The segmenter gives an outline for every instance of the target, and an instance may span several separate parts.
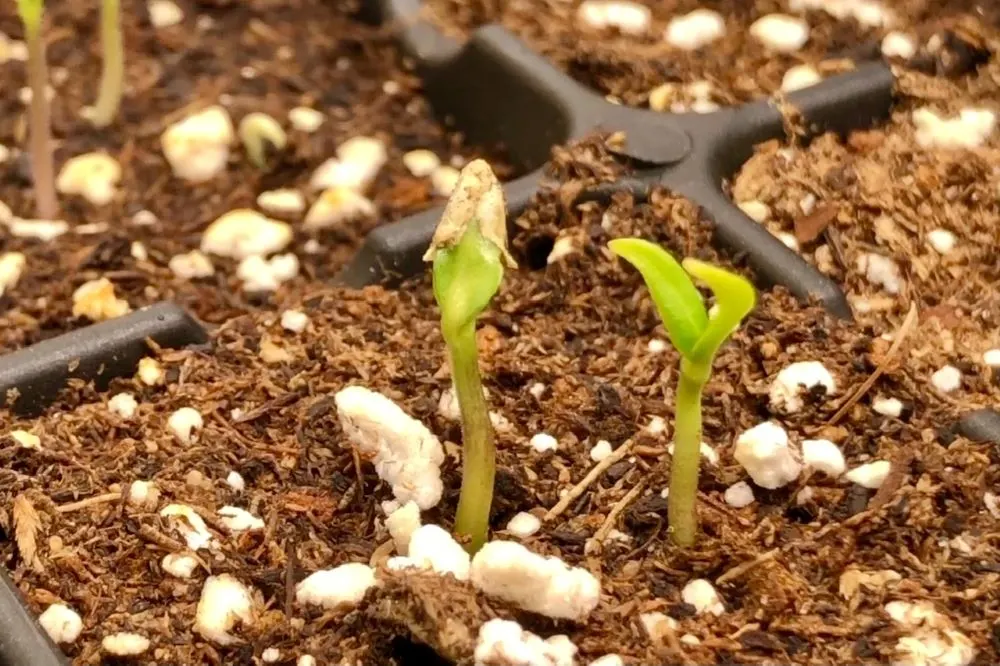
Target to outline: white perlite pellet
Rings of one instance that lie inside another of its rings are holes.
[[[803,462],[809,467],[835,478],[840,476],[846,471],[846,462],[843,454],[839,447],[831,441],[824,439],[817,439],[813,440],[803,440],[802,445]]]
[[[707,579],[696,579],[689,582],[682,590],[682,600],[695,608],[697,615],[709,613],[720,617],[725,611],[725,607],[717,591]]]
[[[901,415],[904,407],[903,403],[899,399],[893,398],[876,397],[872,403],[872,407],[875,412],[882,415],[896,418]]]
[[[836,383],[832,375],[826,367],[819,361],[799,361],[786,366],[780,370],[770,386],[769,393],[769,403],[773,411],[791,414],[800,411],[805,404],[801,393],[807,393],[817,388],[822,388],[824,396],[830,396],[836,393]]]
[[[509,533],[520,538],[526,538],[531,536],[537,532],[541,527],[541,520],[536,516],[530,513],[524,512],[520,512],[513,517],[508,523],[506,528]]]
[[[916,53],[917,49],[917,45],[915,40],[907,34],[897,31],[893,31],[886,34],[881,43],[881,52],[885,57],[892,58],[911,59]]]
[[[749,31],[750,35],[771,50],[781,53],[790,53],[800,50],[809,39],[809,25],[800,18],[784,14],[774,13],[760,18],[751,25]]]
[[[730,506],[737,508],[743,508],[753,503],[755,499],[752,487],[744,481],[740,481],[727,488],[724,494],[724,501]]]
[[[82,633],[83,625],[82,619],[79,614],[64,604],[58,603],[49,606],[38,618],[39,623],[53,641],[58,644],[73,644]]]
[[[546,433],[537,433],[529,441],[529,445],[537,452],[542,453],[548,451],[555,451],[558,447],[558,440],[554,437]]]
[[[813,66],[806,64],[794,66],[787,70],[782,80],[781,89],[786,92],[791,92],[809,87],[817,84],[822,81],[822,76]]]
[[[869,282],[884,289],[888,294],[899,294],[903,284],[899,267],[892,259],[875,253],[865,253],[858,257],[856,263],[857,269],[864,274]]]
[[[310,321],[309,316],[303,312],[298,310],[287,310],[282,314],[280,322],[282,327],[286,330],[296,333],[300,333],[306,329]]]
[[[681,16],[674,17],[669,23],[664,34],[665,41],[675,48],[690,51],[699,49],[721,38],[725,33],[725,22],[721,14],[709,9],[700,8]]]
[[[589,454],[591,459],[596,462],[599,462],[605,459],[613,453],[613,446],[606,440],[599,440],[591,450]]]
[[[983,354],[983,362],[988,366],[992,368],[996,368],[1000,367],[1000,349],[990,349]]]
[[[850,482],[855,483],[869,489],[878,489],[885,480],[891,469],[891,463],[887,461],[875,461],[860,466],[849,471],[845,477]]]
[[[931,382],[935,389],[945,393],[953,392],[961,387],[962,377],[961,371],[957,368],[951,365],[947,365],[932,373]]]
[[[989,110],[978,108],[965,108],[960,111],[957,118],[943,118],[930,108],[924,107],[911,112],[916,131],[915,139],[921,147],[948,149],[967,149],[981,146],[994,130],[996,123],[995,113]]]
[[[624,33],[636,35],[641,34],[647,31],[651,22],[651,13],[648,8],[636,2],[631,2],[627,0],[585,0],[578,8],[577,14],[578,20],[595,29],[601,29],[613,27]]]
[[[941,255],[945,255],[951,252],[954,248],[957,242],[956,236],[950,231],[943,229],[934,229],[927,234],[927,241],[933,249]]]
[[[760,424],[744,432],[738,437],[734,451],[734,458],[747,472],[757,485],[767,489],[775,489],[789,484],[797,478],[801,471],[801,465],[796,459],[788,444],[787,432],[779,425],[769,421]]]

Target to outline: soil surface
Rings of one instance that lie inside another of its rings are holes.
[[[651,89],[666,83],[688,84],[707,81],[712,85],[708,100],[723,105],[753,100],[779,92],[784,75],[793,65],[813,65],[823,76],[843,71],[845,60],[861,61],[881,57],[880,44],[887,33],[899,30],[914,38],[919,48],[935,33],[970,18],[995,27],[1000,25],[1000,10],[993,2],[961,0],[887,0],[878,4],[895,13],[895,22],[884,26],[865,25],[852,18],[839,19],[820,9],[793,11],[795,4],[819,6],[824,3],[798,3],[774,0],[635,0],[651,10],[651,23],[643,34],[625,34],[614,28],[595,29],[578,19],[579,1],[429,0],[426,15],[448,34],[462,39],[479,26],[499,22],[580,82],[629,106],[647,106]],[[665,42],[664,32],[671,19],[698,9],[711,9],[725,17],[726,34],[720,39],[696,51],[683,51]],[[809,40],[800,50],[786,54],[771,52],[750,34],[749,27],[758,19],[771,13],[786,13],[804,17],[810,28]],[[939,65],[948,70],[953,64],[940,62],[922,47],[907,65],[915,67]],[[682,90],[675,101],[690,104],[695,100]]]
[[[997,110],[996,101],[1000,96],[1000,27],[969,20],[953,32],[943,32],[941,58],[950,61],[961,50],[964,64],[943,77],[917,71],[901,72],[893,117],[885,127],[854,133],[848,137],[824,136],[805,146],[765,144],[735,178],[731,192],[737,203],[762,202],[768,211],[764,224],[775,233],[793,235],[803,256],[845,287],[860,323],[881,334],[899,329],[911,307],[917,307],[921,325],[910,332],[912,345],[907,364],[928,379],[947,363],[963,371],[962,387],[943,398],[969,407],[997,405],[996,372],[985,365],[984,352],[1000,347],[1000,228],[1000,182],[996,166],[1000,161],[1000,136],[994,131],[975,149],[941,149],[920,144],[914,114],[929,110],[944,118],[955,118],[965,109]],[[898,270],[898,293],[871,278],[867,263],[873,255],[893,260]],[[934,243],[941,232],[951,233],[953,248],[935,248]]]
[[[93,104],[100,72],[97,5],[58,2],[48,8],[45,33],[53,87],[52,118],[57,171],[68,158],[99,149],[112,154],[123,168],[118,197],[108,206],[94,207],[81,197],[61,196],[62,214],[72,231],[50,243],[16,237],[0,225],[0,251],[23,251],[28,262],[19,284],[0,300],[0,354],[90,322],[72,317],[72,290],[87,280],[107,276],[133,309],[158,300],[175,299],[207,322],[218,323],[257,307],[271,308],[333,276],[372,227],[442,202],[426,178],[414,178],[403,165],[401,155],[418,147],[433,150],[444,163],[484,155],[435,122],[417,79],[404,68],[390,33],[354,19],[357,3],[302,0],[278,3],[267,0],[236,4],[222,1],[180,2],[185,17],[177,26],[154,28],[144,1],[122,2],[127,92],[114,125],[98,131],[80,116],[82,107]],[[346,140],[359,135],[378,137],[387,145],[388,160],[368,194],[378,207],[378,216],[341,225],[318,236],[319,245],[307,244],[313,236],[300,231],[286,252],[295,252],[302,265],[300,277],[270,295],[247,296],[234,276],[237,262],[213,256],[216,276],[192,281],[178,278],[166,267],[171,257],[198,249],[203,229],[221,215],[236,208],[255,208],[258,193],[279,188],[299,188],[311,203],[316,194],[306,187],[312,172]],[[266,173],[254,168],[237,142],[233,145],[227,170],[206,183],[193,184],[174,177],[160,147],[160,135],[170,123],[221,101],[236,124],[247,112],[267,112],[288,129],[289,145]],[[0,142],[10,147],[25,145],[26,108],[15,93],[25,84],[25,64],[10,60],[0,67],[0,85],[8,92],[0,102]],[[0,165],[0,199],[19,217],[35,217],[27,155],[20,152]],[[317,131],[309,134],[289,128],[288,112],[298,105],[321,110],[326,118]],[[0,29],[13,40],[23,34],[12,3],[0,11]],[[137,226],[134,215],[142,210],[154,213],[156,223]],[[136,260],[132,243],[141,243],[149,257]],[[502,175],[509,175],[495,152],[492,161]]]
[[[0,417],[41,437],[37,451],[3,439],[0,524],[8,536],[0,553],[35,612],[61,600],[84,616],[84,634],[68,651],[77,665],[99,663],[101,638],[121,630],[148,636],[156,663],[255,664],[266,648],[278,648],[282,665],[308,652],[321,663],[430,663],[427,654],[405,661],[398,650],[411,637],[465,664],[472,664],[472,637],[489,617],[515,618],[542,637],[564,632],[578,647],[580,664],[614,652],[630,663],[886,663],[901,656],[896,644],[915,631],[892,621],[883,606],[890,601],[926,601],[973,642],[981,665],[1000,661],[995,635],[1000,612],[997,584],[999,521],[984,508],[984,491],[1000,484],[997,447],[940,435],[956,414],[877,334],[795,301],[782,290],[763,293],[753,314],[721,352],[705,396],[705,439],[719,454],[718,464],[703,464],[700,510],[703,538],[687,551],[671,545],[665,521],[670,429],[655,435],[647,427],[655,415],[671,420],[678,357],[674,350],[650,351],[649,341],[666,339],[640,277],[606,251],[609,238],[637,235],[662,243],[676,253],[726,264],[708,245],[709,231],[690,204],[661,191],[642,206],[622,196],[609,205],[571,205],[580,188],[613,174],[600,146],[590,142],[570,154],[557,150],[556,189],[544,193],[521,219],[512,246],[521,268],[510,272],[479,330],[480,354],[491,405],[510,424],[498,432],[499,468],[493,522],[496,537],[514,512],[548,510],[595,465],[588,452],[601,439],[628,450],[567,508],[525,541],[529,548],[587,568],[602,579],[602,603],[585,623],[556,622],[516,610],[449,577],[390,575],[354,611],[320,613],[295,605],[291,586],[315,570],[349,562],[379,562],[391,552],[378,504],[392,496],[368,465],[359,465],[339,426],[332,393],[359,383],[390,396],[447,442],[460,442],[459,425],[438,413],[438,400],[450,383],[429,280],[423,277],[399,289],[329,290],[311,295],[300,305],[312,322],[300,335],[283,330],[271,313],[252,313],[224,322],[204,349],[160,353],[169,381],[157,389],[121,379],[104,395],[77,384],[41,419],[21,422],[4,413]],[[878,493],[813,472],[777,492],[755,488],[757,502],[738,510],[723,502],[723,490],[747,476],[731,455],[738,434],[769,418],[784,425],[793,443],[824,437],[840,444],[851,467],[874,460],[891,461],[891,473]],[[242,642],[225,648],[205,642],[191,630],[202,581],[207,573],[229,573],[254,589],[261,614],[253,625],[235,630]],[[161,570],[161,557],[184,547],[156,510],[169,502],[197,506],[219,542],[190,581],[171,578]],[[836,378],[836,393],[811,392],[802,411],[789,415],[773,412],[767,394],[777,372],[791,362],[820,360]],[[422,518],[449,528],[459,490],[458,444],[446,444],[445,499]],[[694,578],[714,580],[727,609],[720,615],[697,615],[679,593]],[[192,444],[180,444],[165,427],[171,412],[191,406],[204,416],[204,426]],[[242,507],[263,519],[266,528],[231,536],[219,523],[216,510],[227,504]],[[138,510],[123,500],[134,480],[154,481],[163,493],[156,509]],[[646,634],[639,616],[655,610],[677,619],[679,628],[654,639]],[[106,399],[122,390],[140,400],[137,417],[127,422],[109,412]],[[899,396],[909,406],[898,419],[875,414],[870,401],[878,393]],[[576,251],[547,266],[544,258],[556,237],[570,238]],[[558,450],[539,454],[526,442],[539,431],[558,438]],[[584,547],[609,519],[611,530],[599,549]],[[224,480],[235,469],[247,482],[238,494]],[[878,366],[886,370],[869,390],[854,396]],[[857,400],[837,417],[848,396]],[[275,362],[274,346],[288,353]]]

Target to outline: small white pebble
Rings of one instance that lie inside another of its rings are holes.
[[[882,415],[896,418],[901,415],[904,407],[903,403],[898,399],[894,398],[876,397],[872,403],[873,410],[877,413]]]
[[[226,478],[226,484],[234,491],[238,493],[242,492],[245,488],[245,481],[242,475],[234,470],[229,472]]]
[[[160,363],[155,359],[151,357],[145,357],[139,360],[137,371],[137,376],[140,382],[148,386],[154,386],[162,383],[165,379],[165,374]]]
[[[421,526],[420,507],[413,501],[409,501],[401,506],[392,507],[386,505],[395,504],[389,502],[383,503],[383,508],[387,514],[385,525],[393,540],[397,554],[404,556],[409,554],[409,545],[413,535]]]
[[[989,513],[995,518],[1000,519],[1000,498],[994,493],[988,491],[985,492],[983,497],[984,505]]]
[[[555,241],[552,248],[549,253],[546,260],[547,265],[551,265],[559,261],[568,256],[577,252],[577,247],[573,238],[569,236],[560,236]]]
[[[528,390],[531,395],[536,398],[540,400],[544,393],[546,389],[546,385],[540,382],[536,382],[531,385]]]
[[[821,361],[798,361],[782,368],[772,382],[769,391],[769,401],[771,409],[776,412],[789,414],[799,412],[804,406],[803,393],[810,393],[816,389],[821,389],[824,396],[830,396],[836,394],[836,383],[832,375]]]
[[[884,56],[888,58],[892,58],[911,59],[916,53],[917,49],[917,45],[914,39],[907,34],[897,31],[893,31],[886,34],[881,43],[881,51]]]
[[[108,410],[126,420],[133,418],[138,408],[138,403],[132,394],[128,393],[119,393],[112,397],[108,402]]]
[[[202,236],[200,247],[202,252],[241,260],[253,256],[266,255],[282,251],[293,239],[293,230],[287,223],[271,219],[252,209],[237,209],[228,212],[218,218],[207,227]]]
[[[137,261],[147,261],[149,257],[147,247],[140,241],[133,241],[130,246],[130,255]]]
[[[797,239],[793,234],[786,232],[779,232],[776,236],[784,245],[794,251],[799,251],[800,247]]]
[[[215,576],[211,576],[206,579],[196,610],[194,630],[204,638],[223,646],[236,643],[239,639],[230,633],[237,623],[245,625],[253,625],[255,618],[255,604],[252,590],[228,573]]]
[[[209,277],[213,275],[215,271],[214,265],[209,257],[199,250],[193,250],[189,252],[172,256],[168,263],[168,267],[175,276],[181,279],[190,280]]]
[[[750,200],[741,202],[737,206],[749,217],[759,223],[764,223],[771,217],[771,209],[764,203],[758,200]]]
[[[301,333],[308,325],[311,319],[304,312],[297,310],[288,310],[282,313],[280,322],[282,327],[287,330],[296,333]]]
[[[688,633],[680,637],[680,642],[687,645],[696,646],[701,644],[701,640],[696,636],[692,634]]]
[[[212,535],[208,530],[203,518],[190,506],[179,504],[171,504],[160,510],[159,515],[167,519],[172,528],[183,536],[190,550],[197,550],[208,547],[213,541]]]
[[[784,74],[781,85],[781,89],[786,92],[791,92],[813,86],[821,82],[823,77],[815,68],[807,64],[800,64],[792,67]]]
[[[662,642],[665,637],[677,630],[677,621],[661,612],[650,612],[640,615],[640,621],[648,636],[655,642]]]
[[[983,354],[983,362],[988,366],[992,368],[996,368],[1000,367],[1000,349],[990,349]]]
[[[293,129],[306,133],[312,133],[318,130],[324,121],[324,116],[321,112],[311,108],[299,106],[294,108],[289,111],[288,116],[289,122]]]
[[[317,662],[315,658],[311,655],[301,655],[296,662],[296,666],[317,666]]]
[[[338,146],[335,158],[328,159],[315,170],[310,180],[310,185],[313,189],[322,190],[338,187],[345,187],[361,193],[370,186],[388,159],[386,144],[378,138],[359,135],[350,138]]]
[[[103,638],[101,643],[103,651],[111,655],[124,657],[135,656],[145,653],[150,648],[150,640],[139,634],[128,632],[120,632]]]
[[[236,135],[230,116],[224,107],[216,105],[188,116],[171,125],[160,136],[162,150],[175,176],[192,183],[206,182],[226,169],[230,146]]]
[[[892,259],[875,253],[864,253],[858,257],[856,263],[857,269],[865,275],[869,282],[884,289],[888,294],[898,294],[902,288],[902,280],[899,267]]]
[[[645,429],[649,434],[656,435],[664,433],[667,428],[666,422],[661,416],[653,416]]]
[[[82,619],[79,614],[64,604],[58,603],[49,606],[38,618],[39,623],[53,641],[58,644],[73,644],[82,633],[83,625]]]
[[[26,264],[26,258],[24,254],[19,252],[7,252],[0,256],[0,296],[16,286],[19,282]]]
[[[132,506],[141,509],[154,510],[158,503],[160,495],[160,491],[154,483],[141,480],[136,480],[129,486],[128,503]]]
[[[651,11],[646,7],[638,3],[625,0],[585,0],[578,8],[577,15],[578,19],[592,28],[597,29],[603,29],[613,27],[626,34],[638,35],[647,31],[651,22]]]
[[[151,24],[156,28],[164,28],[171,27],[180,23],[184,17],[184,12],[179,6],[170,0],[150,0],[147,4],[147,8]]]
[[[693,51],[701,48],[721,38],[726,32],[724,19],[718,12],[708,9],[700,8],[681,16],[674,17],[668,24],[663,37],[670,45],[682,50]]]
[[[303,226],[307,231],[316,231],[333,227],[356,219],[371,218],[377,215],[377,208],[373,202],[361,193],[348,187],[336,186],[325,190],[310,208],[304,219]]]
[[[72,313],[74,317],[85,317],[95,322],[103,321],[123,316],[132,310],[127,300],[116,298],[114,285],[106,278],[100,278],[83,283],[73,293],[72,298],[73,304]]]
[[[30,238],[39,240],[43,242],[49,242],[63,235],[69,231],[69,224],[62,220],[51,220],[13,218],[7,222],[7,228],[13,236],[21,238]]]
[[[696,609],[697,614],[710,613],[720,617],[725,611],[725,607],[716,590],[708,580],[702,579],[696,579],[689,582],[682,590],[682,600]]]
[[[203,428],[203,419],[200,413],[196,409],[189,407],[183,407],[172,413],[168,420],[167,426],[179,442],[188,444],[193,441],[195,433]]]
[[[507,531],[518,538],[526,538],[536,533],[541,527],[541,522],[539,518],[530,513],[524,512],[520,512],[513,517],[508,523],[506,527]]]
[[[944,393],[953,392],[961,387],[962,377],[961,371],[957,368],[951,365],[947,365],[932,373],[931,382],[934,388]]]
[[[752,487],[744,481],[740,481],[728,487],[724,493],[724,501],[729,505],[735,508],[743,508],[753,503],[755,499]]]
[[[595,462],[599,462],[605,459],[613,453],[612,445],[606,440],[599,440],[590,451],[590,458]]]
[[[734,451],[734,458],[745,469],[756,484],[767,489],[775,489],[789,484],[797,478],[801,471],[801,465],[796,459],[788,445],[787,432],[778,424],[769,421],[760,424],[744,432],[738,437]]]
[[[104,152],[93,152],[71,158],[61,168],[56,180],[56,189],[60,194],[81,196],[94,205],[102,206],[111,202],[116,192],[115,187],[122,177],[121,167],[114,158]]]
[[[347,563],[333,569],[316,571],[296,585],[296,602],[303,605],[316,605],[328,610],[354,607],[363,599],[367,591],[376,584],[374,570],[365,563]]]
[[[930,108],[924,107],[911,112],[916,131],[916,141],[921,147],[948,149],[967,149],[981,146],[993,132],[996,124],[995,114],[988,109],[966,108],[961,110],[957,118],[943,118]]]
[[[945,255],[951,252],[955,247],[957,240],[956,236],[950,231],[943,229],[934,229],[927,234],[927,239],[932,248],[941,255]]]
[[[589,663],[589,666],[625,666],[623,658],[616,654],[607,654]]]
[[[198,560],[193,556],[180,553],[169,553],[161,560],[161,567],[165,573],[171,576],[182,579],[188,579],[192,577],[193,573],[198,568]]]
[[[648,352],[656,354],[661,353],[665,351],[668,347],[667,343],[663,339],[655,338],[650,340],[647,346]]]
[[[847,473],[845,478],[852,483],[857,484],[869,489],[877,489],[881,486],[891,469],[891,464],[887,461],[876,461],[854,468]]]
[[[833,442],[825,439],[817,439],[813,440],[803,440],[802,445],[803,461],[808,467],[824,473],[834,478],[841,476],[846,471],[846,462],[843,454],[839,447]]]
[[[265,525],[264,521],[260,518],[243,509],[232,506],[225,506],[217,510],[217,513],[220,517],[219,522],[232,532],[240,532],[264,529]]]
[[[709,464],[714,465],[718,464],[719,456],[713,447],[707,443],[702,441],[699,448],[700,456],[706,460]],[[668,452],[670,455],[674,455],[675,447],[675,443],[671,442],[668,446]]]
[[[791,53],[799,50],[805,45],[809,38],[809,25],[803,20],[793,16],[777,13],[762,17],[753,23],[749,29],[750,35],[771,50],[781,53]]]
[[[441,166],[441,160],[434,152],[426,149],[415,149],[404,154],[402,159],[404,167],[416,178],[424,178],[430,176],[437,169]]]
[[[280,658],[280,652],[277,648],[271,647],[264,650],[261,655],[261,660],[265,663],[272,663],[277,662]]]
[[[558,442],[556,438],[546,433],[537,433],[530,439],[529,444],[535,451],[540,453],[548,451],[555,451],[558,447]]]
[[[304,195],[300,191],[293,189],[279,189],[261,192],[257,197],[256,202],[258,206],[264,210],[274,214],[285,215],[292,215],[300,213],[305,210],[306,203]]]
[[[155,224],[159,221],[155,214],[148,210],[143,209],[135,213],[130,219],[130,223],[136,226],[150,226]]]
[[[40,438],[36,435],[27,431],[18,429],[20,430],[14,430],[9,433],[9,436],[16,441],[21,448],[39,450],[41,442]]]

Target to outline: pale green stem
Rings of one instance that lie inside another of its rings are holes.
[[[93,110],[92,122],[98,127],[105,127],[111,124],[117,112],[122,95],[124,80],[124,58],[120,19],[120,0],[102,0],[101,21],[101,39],[103,54],[103,66],[98,99]]]
[[[47,93],[48,81],[45,48],[41,34],[41,28],[40,24],[32,26],[25,24],[25,39],[28,51],[28,81],[32,95],[29,112],[31,169],[36,201],[36,212],[39,218],[54,219],[58,214],[58,203],[55,191],[49,104]]]
[[[668,517],[674,542],[682,546],[689,546],[694,543],[697,532],[696,497],[697,499],[701,440],[701,400],[703,386],[707,380],[710,368],[682,360],[675,405],[674,453],[672,457],[668,504]]]
[[[495,474],[495,448],[494,437],[479,371],[474,322],[460,327],[450,335],[445,334],[450,353],[452,377],[462,417],[463,453],[463,467],[462,482],[455,524],[455,532],[470,539],[467,549],[474,554],[486,543]]]

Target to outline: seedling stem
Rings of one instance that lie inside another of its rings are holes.
[[[96,127],[105,127],[111,124],[118,110],[123,92],[124,78],[124,55],[121,29],[120,0],[102,0],[101,11],[101,39],[103,55],[103,66],[98,99],[92,113],[91,119]]]
[[[44,5],[42,0],[18,0],[18,11],[24,25],[28,57],[28,83],[32,94],[29,112],[30,140],[30,151],[37,216],[46,219],[54,219],[58,213],[58,204],[55,190],[49,103],[47,94],[48,78],[44,44],[41,32]]]

